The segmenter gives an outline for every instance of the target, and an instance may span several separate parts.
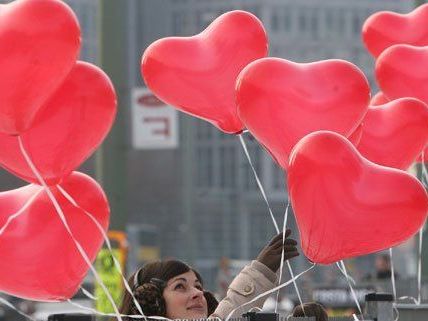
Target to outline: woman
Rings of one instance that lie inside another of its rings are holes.
[[[260,253],[257,258],[244,268],[232,282],[226,296],[219,304],[212,294],[204,290],[202,278],[199,273],[183,262],[171,260],[165,261],[159,261],[147,264],[132,275],[129,280],[134,295],[146,316],[160,316],[171,319],[197,319],[211,317],[217,317],[224,319],[229,315],[231,311],[250,301],[258,295],[271,289],[275,286],[277,280],[276,273],[280,265],[282,251],[284,250],[284,261],[299,255],[296,248],[297,242],[290,238],[288,238],[292,231],[288,229],[285,234],[286,238],[282,243],[282,233],[274,237],[270,242]],[[126,292],[122,304],[120,312],[127,315],[139,315],[139,309],[134,303],[130,294]],[[255,306],[261,306],[266,298],[262,298],[235,311],[232,316],[239,316]],[[134,320],[132,317],[126,320]]]

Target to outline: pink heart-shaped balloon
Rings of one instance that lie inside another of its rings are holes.
[[[65,78],[72,68],[77,58],[80,46],[80,31],[77,19],[69,7],[61,1],[53,0],[18,0],[8,4],[0,4],[0,68],[1,72],[0,83],[0,132],[15,135],[21,133],[29,128],[37,112]]]
[[[424,4],[407,14],[401,14],[393,12],[385,11],[378,12],[370,16],[364,23],[362,31],[363,40],[368,50],[374,57],[378,57],[384,50],[391,46],[398,44],[407,44],[417,46],[428,46],[428,30],[427,26],[428,16],[428,4]]]
[[[428,46],[424,47],[418,47],[407,45],[396,45],[389,48],[382,53],[376,61],[375,72],[378,83],[383,92],[390,101],[402,97],[413,97],[419,99],[428,104]]]
[[[328,264],[347,258],[368,254],[395,246],[415,234],[424,224],[428,209],[428,196],[422,184],[414,177],[403,171],[375,164],[363,158],[347,139],[336,133],[325,131],[319,131],[305,136],[293,149],[288,170],[288,183],[289,193],[299,229],[303,252],[312,262]]]
[[[238,112],[241,119],[250,132],[267,148],[281,166],[286,169],[288,165],[288,158],[292,148],[302,137],[311,132],[324,129],[338,132],[348,137],[353,133],[360,124],[367,110],[370,96],[369,85],[363,73],[355,66],[347,61],[339,60],[328,60],[311,63],[301,64],[277,58],[262,58],[248,65],[241,73],[237,81],[237,98]]]
[[[381,165],[406,170],[414,161],[428,142],[428,106],[419,100],[412,98],[402,98],[379,106],[370,107],[363,121],[364,125],[360,142],[357,148],[362,155],[373,162]]]
[[[240,71],[250,62],[267,55],[267,36],[262,24],[254,15],[243,11],[231,11],[220,16],[201,33],[191,37],[172,37],[160,39],[149,46],[142,57],[141,71],[146,84],[158,98],[182,111],[210,122],[224,132],[233,134],[241,132],[244,127],[237,115],[235,100],[235,81]]]
[[[4,226],[11,215],[23,209],[20,216],[16,217],[4,230],[0,237],[0,291],[16,296],[32,300],[43,301],[55,301],[68,299],[72,297],[78,289],[89,268],[82,257],[71,237],[67,232],[54,207],[41,186],[35,185],[29,185],[18,189],[0,193],[0,229]],[[107,199],[101,187],[90,177],[81,173],[75,172],[60,185],[77,203],[80,208],[73,205],[66,199],[56,187],[50,188],[58,201],[73,234],[83,248],[88,257],[93,261],[103,242],[103,236],[93,221],[84,211],[90,213],[106,231],[109,219],[109,208]]]
[[[61,86],[50,99],[36,118],[32,127],[21,136],[24,147],[38,170],[49,185],[57,184],[63,177],[68,175],[90,156],[103,140],[109,131],[114,120],[116,112],[116,97],[114,89],[107,75],[99,68],[91,64],[78,61]],[[18,138],[0,134],[0,165],[26,181],[40,183],[31,170],[21,152],[18,142]]]

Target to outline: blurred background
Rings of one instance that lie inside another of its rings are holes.
[[[83,35],[83,44],[80,59],[100,66],[112,79],[119,97],[118,114],[113,129],[97,153],[87,161],[80,170],[92,176],[102,185],[108,196],[112,211],[111,215],[110,236],[123,264],[130,273],[145,262],[154,259],[172,257],[186,260],[200,271],[205,281],[205,286],[222,296],[222,280],[229,280],[242,266],[255,257],[268,240],[275,234],[275,230],[238,138],[221,132],[208,123],[178,112],[172,108],[165,108],[161,115],[153,116],[151,107],[163,104],[146,89],[140,73],[140,59],[146,47],[159,38],[170,36],[188,36],[198,33],[223,12],[238,9],[252,12],[263,22],[269,37],[269,55],[299,62],[309,62],[332,58],[344,59],[353,62],[368,76],[373,95],[378,91],[373,74],[374,61],[363,46],[361,38],[361,29],[365,19],[375,12],[385,10],[406,13],[425,1],[397,0],[125,0],[66,0],[78,17]],[[347,283],[336,266],[318,266],[297,281],[305,300],[317,300],[323,302],[332,312],[352,309],[355,305],[347,289]],[[283,172],[248,133],[244,135],[249,151],[280,226],[288,202],[287,187]],[[346,261],[349,272],[356,282],[356,288],[363,294],[373,288],[389,289],[391,281],[388,276],[389,260],[380,253]],[[398,295],[416,296],[417,250],[417,239],[412,239],[394,250],[394,267],[399,276],[397,282]],[[18,306],[41,319],[54,310],[63,311],[66,306],[35,304],[17,299]],[[0,190],[14,189],[26,184],[5,171],[0,171]],[[284,311],[298,302],[293,287],[288,287],[281,294]],[[310,265],[302,254],[292,261],[293,270],[300,273]],[[298,239],[298,231],[291,212],[288,220],[294,236]],[[89,275],[84,286],[94,292],[93,277]],[[90,306],[96,305],[80,292],[78,296]],[[11,309],[0,308],[0,319],[9,313]],[[423,280],[428,276],[427,262],[424,262]],[[422,292],[423,300],[428,297],[425,285]],[[428,249],[428,241],[424,238],[424,247]]]

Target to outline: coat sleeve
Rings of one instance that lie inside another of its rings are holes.
[[[225,319],[231,311],[250,301],[259,295],[271,289],[275,286],[278,276],[263,264],[257,261],[252,261],[251,264],[247,265],[235,278],[230,285],[226,296],[219,304],[217,308],[210,317],[217,317],[221,319]],[[255,307],[261,307],[267,298],[268,297],[263,297],[254,302],[236,310],[231,317],[238,317]]]

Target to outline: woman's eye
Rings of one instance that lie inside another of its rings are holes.
[[[185,288],[183,284],[178,284],[173,288],[176,289],[184,289]]]

